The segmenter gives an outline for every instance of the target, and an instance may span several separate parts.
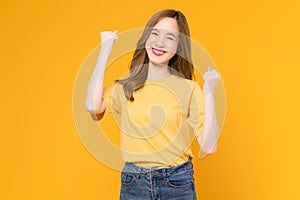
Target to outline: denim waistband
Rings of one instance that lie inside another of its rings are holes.
[[[190,159],[184,163],[174,167],[166,168],[146,168],[138,166],[133,163],[129,162],[125,162],[122,172],[126,172],[139,174],[148,175],[150,174],[154,176],[168,176],[175,173],[182,173],[188,171],[193,170],[193,165]]]

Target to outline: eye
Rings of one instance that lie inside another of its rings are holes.
[[[158,35],[158,33],[154,31],[150,33],[153,35]]]
[[[167,39],[172,40],[174,41],[175,39],[171,37],[167,37]]]

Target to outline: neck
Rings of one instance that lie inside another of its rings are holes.
[[[148,74],[147,78],[148,80],[163,79],[168,77],[172,74],[169,71],[169,67],[168,65],[156,64],[150,62],[149,65]]]

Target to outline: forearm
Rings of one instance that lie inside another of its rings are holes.
[[[213,153],[216,151],[217,145],[218,140],[220,132],[220,127],[219,129],[216,113],[215,102],[213,93],[207,93],[205,94],[204,95],[204,120],[203,129],[201,134],[199,138],[198,136],[198,141],[200,145],[202,150],[206,153]]]
[[[101,106],[103,89],[104,81],[104,76],[108,59],[110,52],[106,49],[102,47],[99,54],[96,64],[88,85],[87,91],[85,104],[86,110],[92,113],[100,113],[101,111]]]

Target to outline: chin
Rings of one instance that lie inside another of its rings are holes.
[[[154,64],[161,65],[168,65],[169,61],[170,60],[165,59],[163,60],[151,59],[151,56],[149,59],[149,63],[150,62]]]
[[[169,62],[159,62],[155,61],[151,60],[153,61],[150,60],[149,62],[156,65],[168,65]]]

